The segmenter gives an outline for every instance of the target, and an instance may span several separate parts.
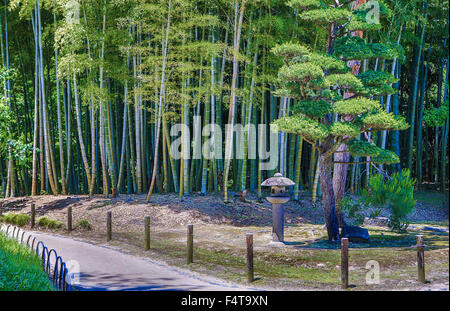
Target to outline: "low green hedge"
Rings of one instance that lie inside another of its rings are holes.
[[[0,216],[0,221],[2,221],[11,224],[21,227],[25,225],[29,222],[31,217],[29,215],[25,214],[15,214],[7,213],[9,214],[1,215]]]

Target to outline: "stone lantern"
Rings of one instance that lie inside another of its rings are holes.
[[[272,216],[273,228],[272,232],[273,242],[278,243],[284,242],[284,208],[282,205],[290,200],[288,193],[285,187],[295,185],[295,183],[291,180],[282,176],[281,173],[276,173],[274,176],[264,181],[261,186],[271,186],[271,195],[266,198],[272,205]]]

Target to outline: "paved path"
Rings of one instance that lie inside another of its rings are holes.
[[[136,291],[147,290],[174,290],[191,291],[195,290],[206,291],[232,291],[253,290],[249,288],[240,287],[208,276],[198,276],[190,271],[172,267],[149,259],[130,255],[108,247],[95,245],[66,237],[35,232],[31,234],[43,241],[48,248],[56,250],[66,263],[72,260],[78,261],[79,267],[79,283],[74,285],[75,289],[84,290],[132,290]]]

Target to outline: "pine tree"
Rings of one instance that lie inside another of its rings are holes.
[[[348,72],[347,65],[343,61],[328,55],[312,52],[307,48],[299,44],[287,43],[277,47],[272,51],[284,59],[284,66],[280,68],[278,78],[283,87],[277,90],[277,95],[293,98],[299,101],[293,108],[294,114],[280,119],[274,122],[282,130],[286,132],[299,135],[317,149],[319,159],[318,163],[321,189],[323,194],[322,201],[329,240],[339,239],[338,225],[336,215],[335,199],[332,182],[333,155],[338,149],[340,145],[346,143],[349,147],[349,152],[355,156],[372,156],[371,163],[395,163],[400,160],[395,153],[378,147],[372,143],[354,139],[361,134],[385,130],[406,129],[408,125],[404,119],[385,112],[381,107],[378,101],[367,98],[373,94],[377,94],[387,81],[392,80],[389,74],[372,72],[356,77]],[[376,53],[376,49],[363,41],[357,40],[359,48],[363,46],[368,53]],[[338,55],[345,58],[347,51],[344,44],[335,50]],[[350,92],[356,95],[352,99],[343,100],[341,92]],[[334,118],[333,115],[343,116],[346,118]],[[344,37],[353,41],[353,37]],[[353,50],[351,56],[356,55]]]

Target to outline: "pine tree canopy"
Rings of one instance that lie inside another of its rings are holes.
[[[330,7],[322,9],[315,9],[307,11],[304,11],[299,14],[303,20],[312,22],[318,24],[322,24],[331,22],[336,21],[343,23],[350,19],[353,14],[350,10]]]
[[[396,58],[402,58],[404,52],[401,46],[395,43],[367,43],[366,40],[357,36],[343,36],[345,37],[338,38],[335,43],[335,48],[334,50],[335,56],[340,57],[345,60],[361,60],[375,58],[389,60]]]
[[[380,109],[380,105],[379,101],[370,99],[363,97],[357,97],[346,100],[342,100],[335,103],[333,110],[337,114],[345,116],[357,116],[362,114],[366,114],[376,110]]]
[[[392,94],[391,87],[387,85],[398,81],[389,73],[378,71],[367,71],[358,77],[346,71],[344,62],[331,56],[312,52],[308,49],[297,44],[291,43],[275,47],[272,52],[284,57],[284,65],[279,69],[278,81],[280,85],[278,95],[299,100],[293,107],[291,116],[284,117],[274,122],[282,131],[299,135],[313,143],[331,136],[340,142],[356,138],[365,131],[400,130],[408,129],[408,125],[404,117],[388,113],[382,108],[379,101],[364,96],[372,96],[382,94]],[[395,163],[399,159],[388,152],[382,152],[382,148],[362,143],[353,147],[357,154],[376,156],[379,163]],[[340,95],[344,93],[361,94],[345,100]],[[331,119],[340,121],[330,123]],[[334,114],[332,118],[326,116]]]
[[[378,155],[382,149],[376,146],[376,145],[364,140],[353,139],[347,142],[348,149],[351,155],[357,157],[373,157]]]
[[[380,153],[376,156],[371,158],[372,162],[376,164],[388,164],[386,165],[400,163],[400,160],[398,155],[394,152],[389,150],[379,148],[381,149]]]
[[[295,115],[288,117],[284,117],[274,121],[273,124],[277,125],[279,129],[285,132],[299,135],[311,141],[320,140],[326,138],[329,134],[327,127],[319,122],[307,117],[300,115]]]

